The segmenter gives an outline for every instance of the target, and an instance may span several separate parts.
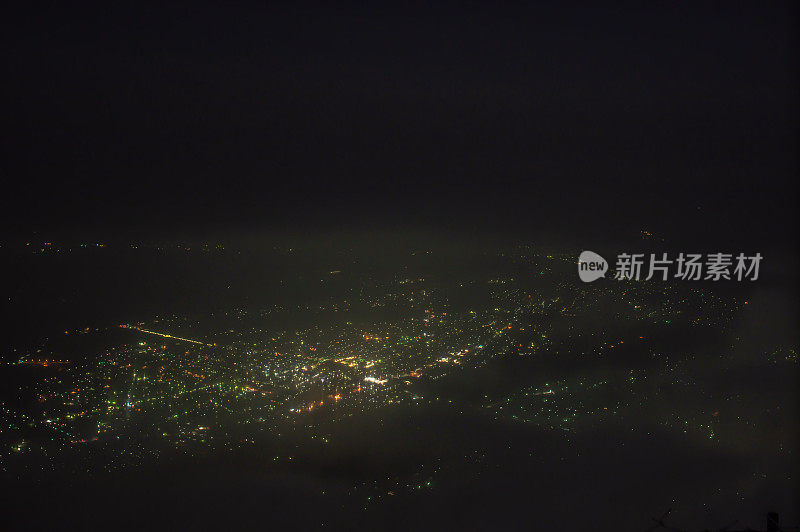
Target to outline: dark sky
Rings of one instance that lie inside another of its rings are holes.
[[[89,232],[120,235],[247,228],[404,227],[488,228],[522,235],[547,232],[602,234],[647,229],[678,238],[701,235],[781,243],[793,240],[796,205],[796,11],[789,3],[669,2],[646,7],[525,7],[499,2],[385,8],[191,7],[176,5],[89,8],[57,3],[5,14],[2,35],[2,94],[3,234],[7,237]]]

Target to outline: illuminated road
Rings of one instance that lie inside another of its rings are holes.
[[[130,329],[145,333],[176,340],[180,341],[187,342],[199,345],[204,345],[210,347],[216,347],[216,344],[210,344],[203,342],[195,340],[179,337],[164,333],[161,333],[144,329],[135,326],[123,324],[119,327],[125,329]]]

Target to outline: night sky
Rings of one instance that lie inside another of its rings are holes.
[[[3,230],[7,237],[96,234],[105,238],[230,230],[389,227],[503,231],[525,236],[556,233],[590,237],[648,230],[676,239],[694,239],[705,243],[786,243],[794,233],[796,199],[796,12],[789,3],[661,3],[650,6],[522,6],[506,2],[403,5],[390,8],[306,6],[302,8],[252,6],[204,7],[172,4],[93,8],[56,4],[6,11],[2,36],[2,88],[4,201]]]

